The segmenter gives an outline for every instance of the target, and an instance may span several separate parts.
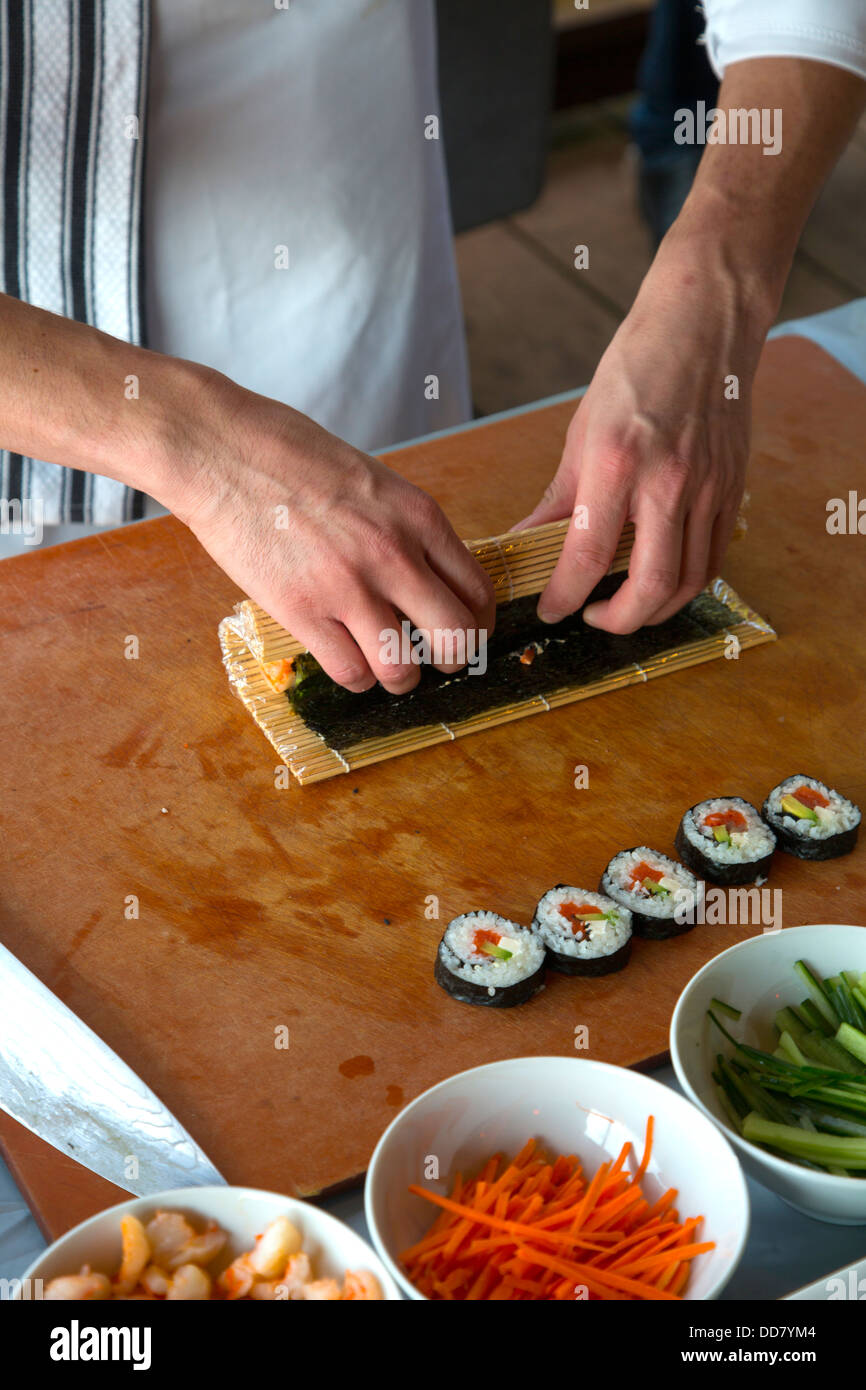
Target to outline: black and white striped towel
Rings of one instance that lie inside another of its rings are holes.
[[[143,341],[140,230],[149,25],[147,0],[0,0],[0,289],[29,303],[90,324],[134,344]],[[143,496],[115,481],[0,450],[0,499],[41,499],[45,525],[69,522],[119,523],[143,515]]]

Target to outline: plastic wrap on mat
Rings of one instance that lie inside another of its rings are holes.
[[[536,689],[516,695],[526,669],[508,664],[520,655],[504,641],[487,677],[453,678],[443,677],[425,666],[418,691],[399,697],[389,696],[378,686],[366,696],[346,696],[345,705],[367,725],[366,736],[354,736],[339,708],[344,693],[321,673],[312,688],[314,702],[306,717],[294,707],[291,696],[273,684],[274,675],[304,653],[306,649],[251,601],[244,601],[219,627],[222,652],[231,685],[299,783],[317,781],[373,763],[642,681],[722,656],[733,637],[741,650],[776,638],[773,629],[720,578],[668,623],[619,638],[586,628],[579,620],[545,630],[542,639],[553,653],[547,665],[540,659],[531,676]],[[540,593],[557,560],[568,521],[471,543],[469,547],[492,576],[501,613],[490,647],[519,619],[533,633],[530,596]],[[633,537],[630,530],[624,533],[609,575],[625,577]],[[329,712],[315,709],[316,687],[323,692],[322,704],[336,706]],[[508,685],[508,672],[517,671],[520,679]],[[610,587],[622,581],[609,578]]]

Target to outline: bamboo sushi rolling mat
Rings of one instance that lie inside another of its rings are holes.
[[[669,640],[649,658],[631,661],[584,683],[565,683],[542,694],[524,695],[476,714],[456,719],[448,716],[447,700],[439,721],[363,739],[348,747],[333,748],[294,711],[284,691],[268,679],[267,666],[295,658],[307,649],[254,602],[245,599],[219,626],[219,638],[229,682],[277,753],[301,784],[323,780],[397,756],[417,753],[432,746],[600,694],[610,693],[730,653],[732,637],[737,653],[776,637],[773,629],[740,598],[720,576],[707,590],[729,612],[725,628],[683,641]],[[553,572],[570,522],[566,520],[466,544],[491,577],[497,604],[540,593]],[[635,528],[630,524],[624,529],[608,574],[627,572]],[[738,533],[745,531],[745,517],[738,517]]]
[[[787,772],[811,772],[866,803],[866,634],[862,620],[866,539],[826,532],[826,504],[861,485],[866,389],[812,343],[789,337],[769,344],[758,376],[747,538],[729,551],[724,577],[780,634],[737,661],[716,661],[312,785],[276,788],[277,758],[228,686],[213,634],[241,596],[180,524],[169,517],[0,564],[0,646],[4,672],[1,939],[160,1093],[230,1181],[309,1195],[359,1176],[384,1125],[419,1091],[466,1067],[512,1055],[559,1053],[645,1067],[665,1054],[671,1007],[687,980],[711,955],[760,928],[702,926],[671,942],[638,942],[626,972],[587,982],[551,975],[546,990],[526,1007],[501,1011],[458,1005],[434,985],[432,964],[443,924],[456,912],[480,905],[525,921],[540,893],[559,880],[592,888],[614,851],[644,841],[670,853],[681,812],[703,796],[737,792],[755,802]],[[529,510],[554,469],[574,403],[566,401],[389,454],[389,462],[434,493],[464,536],[494,535]],[[0,1139],[11,1168],[50,1238],[118,1197],[118,1191],[0,1115]],[[866,849],[821,865],[778,856],[768,887],[782,889],[784,923],[863,920]],[[589,1054],[574,1054],[575,1026],[589,1029]],[[573,787],[578,763],[589,767],[589,789]],[[124,917],[129,894],[140,902],[137,921]],[[125,659],[128,636],[138,637],[139,659]],[[279,1027],[289,1029],[288,1050],[273,1045]],[[424,915],[437,900],[439,921]]]

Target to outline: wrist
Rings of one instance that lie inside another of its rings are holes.
[[[746,315],[746,323],[764,338],[778,312],[796,246],[797,236],[790,226],[778,225],[765,206],[752,207],[746,195],[739,195],[723,187],[705,181],[693,189],[669,234],[673,247],[690,262],[704,265],[709,272],[729,283]]]
[[[140,394],[134,405],[141,410],[130,436],[127,483],[145,490],[187,524],[203,495],[219,485],[219,459],[224,455],[231,410],[230,399],[242,390],[215,370],[190,361],[144,352],[138,388]]]
[[[734,215],[725,201],[709,193],[699,197],[691,196],[660,246],[656,261],[680,287],[683,294],[694,293],[695,285],[702,285],[722,313],[727,309],[735,318],[742,336],[759,350],[778,313],[793,253],[746,225],[747,219]]]

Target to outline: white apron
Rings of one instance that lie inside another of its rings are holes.
[[[154,0],[146,188],[146,323],[150,346],[214,366],[248,388],[289,403],[361,448],[374,449],[468,420],[470,408],[464,341],[449,219],[442,139],[426,139],[438,111],[433,0],[292,0],[284,10],[253,0]]]

